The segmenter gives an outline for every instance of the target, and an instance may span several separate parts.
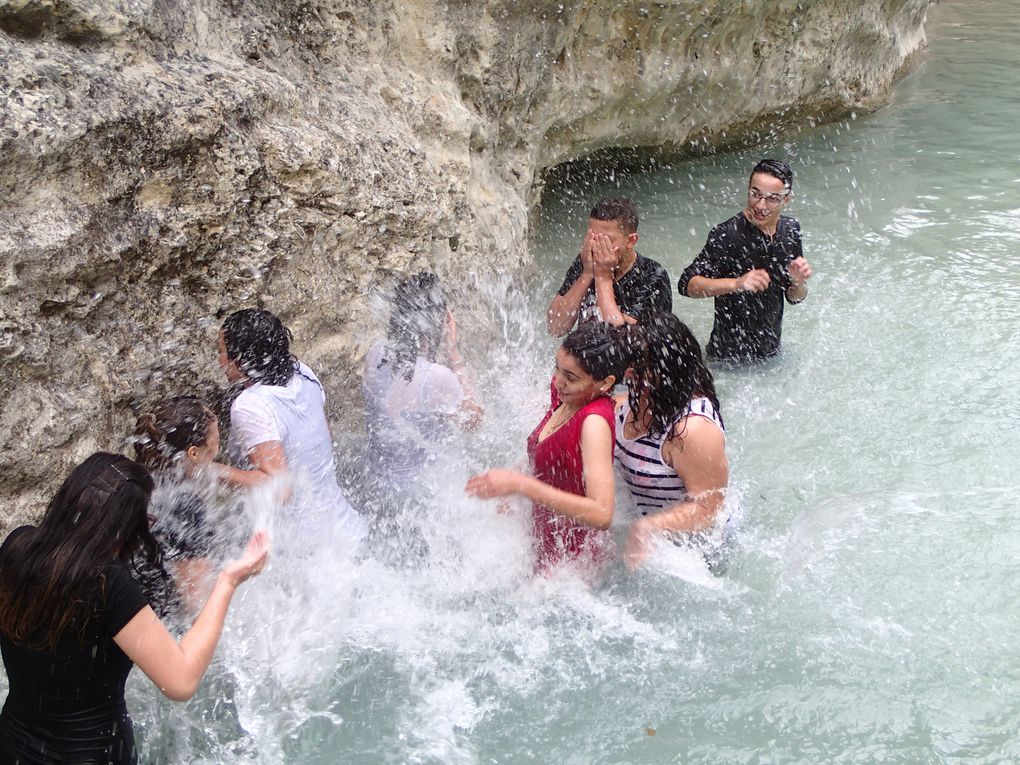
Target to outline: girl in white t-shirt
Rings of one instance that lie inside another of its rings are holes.
[[[406,488],[419,476],[422,466],[435,452],[452,424],[469,430],[479,424],[483,411],[474,399],[457,345],[457,328],[438,277],[431,273],[420,273],[406,278],[395,288],[386,338],[375,343],[366,355],[364,384],[368,441],[366,458],[369,484],[384,490]]]
[[[288,530],[309,541],[337,528],[353,541],[360,541],[366,534],[365,524],[343,496],[336,479],[331,434],[325,416],[325,394],[319,381],[309,368],[295,359],[290,352],[290,332],[275,315],[263,309],[244,309],[227,316],[219,335],[219,361],[228,380],[242,384],[244,389],[233,402],[230,412],[231,431],[230,442],[234,455],[247,464],[247,470],[219,465],[221,479],[237,487],[250,488],[287,473],[290,481]]]

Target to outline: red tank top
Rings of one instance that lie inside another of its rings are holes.
[[[615,447],[614,401],[608,396],[601,396],[578,411],[566,424],[540,442],[539,435],[557,407],[551,407],[527,440],[527,449],[535,477],[553,487],[579,495],[585,495],[581,446],[581,430],[585,418],[590,415],[600,416],[608,423],[613,435],[612,442]],[[537,570],[547,570],[563,560],[581,560],[599,564],[612,556],[612,536],[608,530],[597,530],[562,515],[542,505],[533,504],[533,526],[538,548]]]

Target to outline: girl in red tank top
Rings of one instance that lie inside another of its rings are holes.
[[[554,381],[556,395],[554,402],[527,441],[533,475],[497,468],[469,479],[466,492],[484,499],[522,494],[533,501],[533,523],[537,552],[537,569],[544,571],[565,560],[598,564],[612,555],[612,541],[608,530],[613,517],[615,498],[613,466],[614,430],[614,404],[608,394],[622,371],[622,355],[611,329],[600,323],[587,323],[567,336],[557,353]]]

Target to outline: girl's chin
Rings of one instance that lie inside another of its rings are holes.
[[[560,400],[564,403],[577,408],[581,408],[595,400],[598,396],[590,397],[585,397],[571,396],[565,397],[561,396]]]

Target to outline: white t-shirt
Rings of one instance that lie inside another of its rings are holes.
[[[337,484],[331,437],[324,412],[325,396],[321,384],[309,368],[300,362],[290,381],[284,386],[257,383],[247,388],[236,398],[231,407],[231,445],[244,460],[258,444],[274,441],[281,442],[294,482],[295,497],[291,501],[299,510],[303,521],[312,521],[312,525],[324,523],[330,512],[341,529],[355,540],[360,540],[368,533],[363,521],[346,500]]]
[[[384,473],[386,478],[402,483],[414,477],[448,431],[450,417],[457,412],[464,398],[464,391],[456,374],[447,367],[420,357],[416,359],[412,377],[408,381],[402,374],[394,375],[391,363],[381,364],[385,350],[385,341],[381,340],[374,344],[367,354],[364,381],[364,391],[369,439],[367,459],[373,470]]]

